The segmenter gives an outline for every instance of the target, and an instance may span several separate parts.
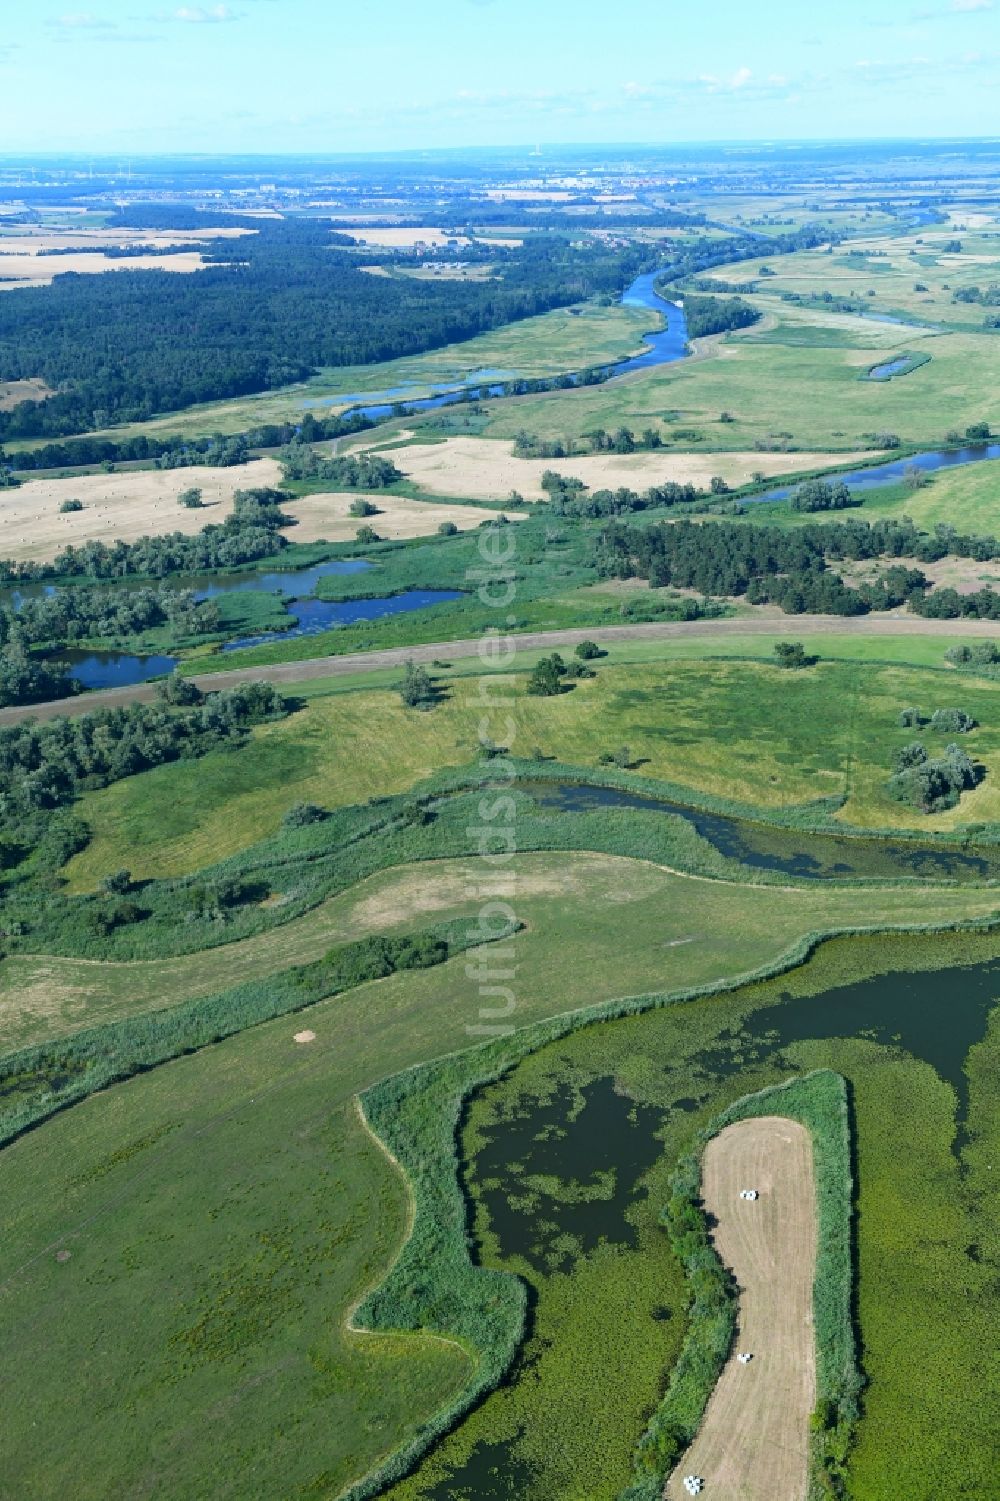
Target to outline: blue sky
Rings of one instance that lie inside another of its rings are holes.
[[[30,5],[8,0],[0,37],[0,153],[66,149],[140,153],[164,151],[331,152],[546,142],[653,142],[745,138],[1000,135],[1000,0],[735,0],[623,0],[374,0],[187,0],[31,0]]]

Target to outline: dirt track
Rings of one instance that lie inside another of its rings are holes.
[[[833,616],[786,616],[778,614],[686,622],[663,622],[524,633],[514,638],[519,652],[569,648],[586,638],[610,645],[621,641],[759,635],[790,639],[832,634],[851,636],[887,636],[916,635],[1000,638],[1000,621],[927,620],[905,615],[884,615],[849,618]],[[247,681],[268,681],[280,685],[401,667],[409,660],[428,664],[437,659],[454,660],[475,657],[482,646],[480,640],[458,640],[252,667],[195,676],[193,680],[203,689],[225,689]],[[103,690],[47,703],[0,709],[0,727],[32,718],[43,719],[87,713],[99,708],[153,700],[156,691],[151,683],[126,688]]]
[[[735,1347],[710,1400],[699,1434],[670,1478],[665,1494],[671,1501],[684,1501],[683,1477],[690,1474],[704,1478],[705,1495],[743,1501],[802,1501],[806,1494],[810,1414],[815,1402],[815,1352],[812,1304],[816,1249],[815,1196],[811,1138],[804,1126],[785,1118],[767,1117],[731,1125],[708,1144],[704,1159],[703,1193],[706,1210],[718,1220],[713,1239],[720,1256],[733,1271],[740,1286],[739,1325]],[[754,1203],[738,1198],[742,1188],[757,1188],[761,1197]],[[741,1365],[735,1356],[742,1350],[754,1355],[749,1365]]]

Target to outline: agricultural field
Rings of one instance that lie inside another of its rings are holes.
[[[806,1489],[809,1461],[809,1418],[817,1402],[812,1297],[816,1268],[816,1191],[811,1134],[801,1123],[783,1117],[765,1117],[734,1123],[708,1141],[703,1158],[702,1189],[706,1212],[714,1218],[716,1251],[740,1285],[738,1347],[751,1358],[747,1366],[734,1349],[711,1396],[695,1442],[681,1458],[665,1494],[678,1500],[684,1495],[682,1476],[707,1474],[748,1501],[763,1501],[776,1493],[798,1495]],[[741,1196],[748,1191],[760,1196],[750,1202]]]
[[[235,490],[278,484],[282,475],[276,460],[263,458],[242,466],[228,467],[195,466],[166,470],[148,469],[109,474],[101,473],[29,479],[15,489],[0,490],[0,519],[3,525],[3,555],[25,561],[47,561],[69,546],[80,547],[89,542],[129,542],[150,535],[180,532],[193,536],[208,524],[222,523],[231,512]],[[202,508],[189,509],[178,504],[178,495],[192,487],[202,491]],[[63,511],[63,504],[79,500],[82,508]]]
[[[671,450],[628,454],[597,454],[554,460],[523,458],[512,452],[512,444],[475,436],[455,436],[436,443],[406,443],[391,448],[390,455],[410,483],[430,493],[455,497],[470,496],[501,502],[514,492],[530,500],[545,499],[541,478],[547,470],[575,477],[592,489],[625,487],[640,490],[669,482],[707,489],[713,477],[719,475],[733,488],[750,483],[756,473],[783,478],[872,457],[865,452],[807,452],[791,454],[763,454],[756,452],[675,452]]]

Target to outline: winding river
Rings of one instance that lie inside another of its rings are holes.
[[[356,403],[350,409],[372,420],[390,417],[400,405],[413,412],[433,409],[466,401],[500,397],[505,394],[505,383],[523,378],[518,371],[486,370],[473,371],[462,381],[430,386],[431,396],[413,397],[408,393],[429,389],[425,383],[401,386],[377,393],[344,393],[303,404],[309,409]],[[605,380],[616,379],[635,370],[650,368],[684,359],[689,353],[686,324],[682,307],[663,298],[655,291],[655,282],[662,272],[658,270],[639,275],[621,296],[621,306],[648,309],[666,319],[664,328],[643,333],[645,347],[639,354],[601,368]],[[570,384],[581,384],[582,372],[565,377]]]

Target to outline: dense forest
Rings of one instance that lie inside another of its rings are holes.
[[[1000,547],[994,539],[963,536],[947,528],[921,534],[909,521],[850,522],[789,528],[724,522],[703,523],[681,520],[673,524],[642,527],[614,521],[603,530],[597,544],[597,565],[603,576],[647,578],[654,587],[686,587],[714,597],[744,597],[751,604],[775,603],[787,612],[853,615],[907,605],[921,615],[1000,618],[1000,596],[988,588],[962,597],[953,590],[929,591],[929,581],[920,570],[894,561],[870,581],[853,588],[828,566],[830,561],[900,559],[928,562],[950,555],[978,557],[986,549],[994,556]]]
[[[648,261],[649,248],[613,249],[601,245],[577,246],[558,236],[538,235],[503,260],[498,276],[485,282],[426,282],[407,277],[365,275],[354,256],[334,245],[329,224],[314,219],[255,220],[255,234],[205,243],[206,268],[194,274],[126,269],[99,276],[63,274],[49,286],[20,289],[0,300],[0,381],[42,377],[58,394],[42,402],[24,402],[0,416],[0,438],[52,437],[151,416],[206,401],[263,391],[304,379],[320,367],[372,363],[444,345],[600,293],[618,293]]]
[[[659,287],[661,294],[672,300],[682,301],[688,337],[692,339],[748,327],[759,321],[761,313],[739,296],[729,297],[705,296],[679,292],[675,289]]]

